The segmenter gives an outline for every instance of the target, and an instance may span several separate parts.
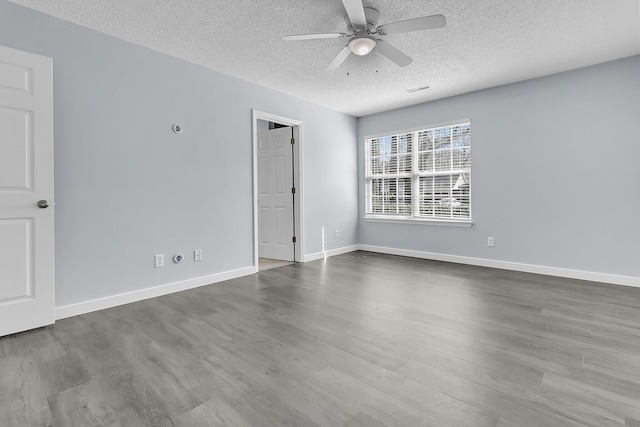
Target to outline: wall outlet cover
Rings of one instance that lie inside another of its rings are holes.
[[[158,254],[154,256],[154,267],[156,268],[160,268],[164,267],[164,255],[162,254]]]

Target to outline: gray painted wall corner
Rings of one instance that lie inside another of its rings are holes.
[[[358,123],[359,176],[363,176],[363,139],[368,135],[469,118],[472,122],[472,204],[474,224],[471,228],[372,223],[363,221],[364,182],[359,183],[359,239],[361,244],[562,268],[635,277],[640,277],[640,266],[632,258],[640,251],[640,223],[636,220],[640,207],[640,193],[637,188],[640,172],[636,164],[640,154],[636,130],[640,101],[640,55],[620,60],[361,118]],[[487,236],[495,236],[495,248],[487,247]]]
[[[241,269],[253,265],[251,112],[252,108],[301,120],[304,124],[305,237],[304,254],[322,250],[317,231],[323,225],[343,228],[343,246],[356,244],[357,175],[352,172],[356,159],[356,119],[272,90],[135,45],[5,1],[0,1],[0,44],[46,56],[54,59],[55,193],[56,201],[56,306],[66,306]],[[165,253],[165,268],[153,269],[153,254]],[[203,249],[203,261],[193,263],[192,250]],[[187,257],[178,265],[169,259],[179,251]],[[177,123],[183,127],[183,134],[173,134],[171,127]]]

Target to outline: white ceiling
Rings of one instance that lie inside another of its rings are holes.
[[[337,71],[329,72],[324,69],[345,45],[345,39],[337,39],[281,42],[282,35],[321,32],[346,32],[342,0],[92,0],[10,0],[17,3],[86,27],[165,53],[356,116],[360,116],[577,68],[633,55],[640,54],[640,0],[364,0],[364,4],[380,10],[380,24],[435,14],[444,14],[448,25],[442,29],[384,36],[385,40],[414,59],[411,65],[401,68],[382,56],[357,57],[352,54]],[[405,90],[426,85],[432,86],[428,90],[411,94]]]

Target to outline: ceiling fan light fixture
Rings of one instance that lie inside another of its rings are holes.
[[[353,53],[359,56],[364,56],[368,54],[375,48],[376,44],[375,39],[368,37],[354,37],[348,44],[350,48]]]

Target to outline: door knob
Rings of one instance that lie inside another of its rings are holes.
[[[39,200],[37,204],[39,208],[44,209],[48,207],[49,207],[49,202],[46,200]]]

